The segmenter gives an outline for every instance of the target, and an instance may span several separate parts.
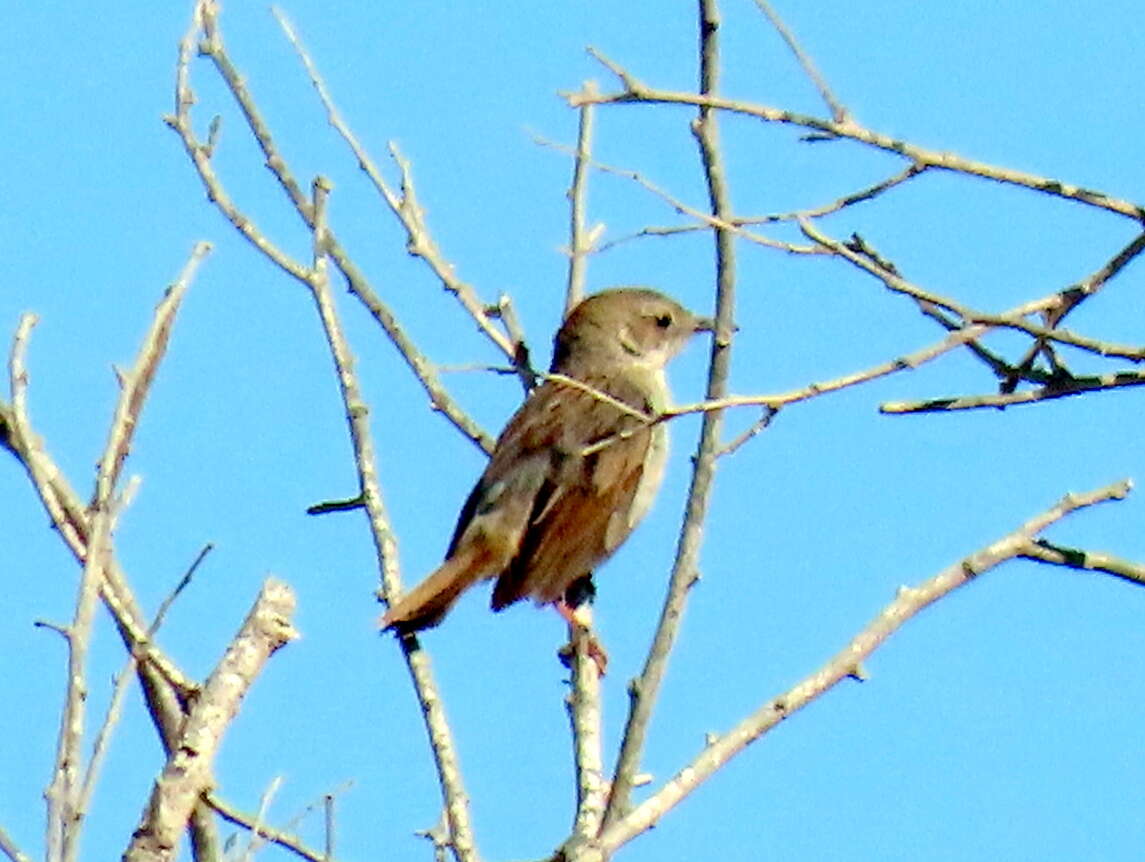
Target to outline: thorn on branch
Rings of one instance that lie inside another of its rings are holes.
[[[354,497],[342,500],[326,501],[312,505],[306,509],[306,515],[320,515],[338,511],[349,511],[364,508],[365,504],[364,494],[360,493]]]
[[[41,628],[54,632],[62,637],[66,642],[70,637],[70,633],[68,627],[45,620],[35,620],[33,623],[34,627]]]

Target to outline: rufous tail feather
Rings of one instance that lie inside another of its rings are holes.
[[[462,549],[391,606],[379,621],[382,630],[392,628],[402,632],[411,632],[436,626],[461,594],[488,572],[488,553],[481,546],[468,549]]]

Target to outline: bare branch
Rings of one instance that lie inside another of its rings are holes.
[[[10,862],[32,862],[31,858],[23,853],[16,845],[8,835],[4,829],[0,827],[0,852],[2,852],[9,858]]]
[[[384,598],[400,595],[401,590],[396,541],[385,506],[376,467],[377,461],[368,419],[368,411],[355,370],[355,361],[340,323],[324,264],[328,235],[325,219],[325,199],[330,187],[320,179],[314,182],[314,266],[306,278],[320,318],[335,367],[354,452],[361,498],[368,516]],[[472,862],[477,856],[468,809],[468,801],[453,740],[427,657],[413,638],[401,638],[400,642],[427,727],[450,825],[452,845],[459,862]]]
[[[629,684],[630,707],[603,827],[606,834],[626,815],[635,778],[639,770],[647,729],[676,637],[689,590],[696,579],[702,535],[713,482],[723,417],[719,410],[705,412],[676,556],[660,619],[641,674]],[[713,400],[726,396],[734,321],[736,274],[734,230],[715,228],[716,333],[712,343],[706,398]],[[703,106],[691,126],[699,148],[713,216],[726,224],[734,216],[726,182],[715,111]],[[699,0],[700,92],[706,95],[716,92],[719,73],[718,13],[715,0]]]
[[[1101,572],[1120,578],[1135,584],[1145,586],[1145,565],[1106,553],[1063,547],[1043,539],[1032,542],[1020,555],[1028,559],[1049,563],[1079,570]]]
[[[893,414],[940,412],[985,408],[1002,408],[1078,395],[1088,392],[1102,391],[1145,384],[1145,372],[1121,371],[1101,375],[1066,378],[1038,389],[1016,392],[930,399],[914,401],[893,401],[879,404],[880,413]]]
[[[705,750],[623,819],[611,823],[600,837],[598,848],[602,858],[607,858],[622,845],[651,826],[714,773],[754,741],[843,680],[861,674],[861,663],[909,620],[925,608],[1006,560],[1034,554],[1034,537],[1072,512],[1107,501],[1124,499],[1131,489],[1127,479],[1082,495],[1068,495],[1053,507],[1028,521],[1012,533],[949,567],[917,587],[902,587],[893,601],[856,637],[821,668],[781,695],[768,701],[728,733],[711,739]]]
[[[394,143],[389,148],[401,175],[401,192],[395,192],[385,180],[373,160],[342,118],[315,64],[289,21],[278,8],[272,8],[275,16],[302,63],[327,113],[327,120],[349,146],[362,169],[407,233],[407,252],[425,261],[447,292],[454,294],[485,335],[512,361],[516,355],[516,347],[496,326],[472,286],[456,277],[454,265],[445,259],[425,224],[424,211],[417,199],[410,164]]]
[[[109,748],[111,735],[119,720],[128,686],[138,669],[138,657],[133,653],[128,656],[124,666],[114,679],[112,695],[103,721],[96,735],[87,769],[82,784],[77,809],[81,812],[86,812],[90,803],[102,765]],[[213,548],[212,544],[206,544],[176,585],[160,604],[148,630],[149,637],[153,637],[159,630],[171,605],[189,584],[199,566]]]
[[[699,224],[665,228],[647,228],[627,237],[622,237],[599,246],[597,252],[608,250],[626,241],[643,236],[666,235],[671,233],[697,230],[718,229],[732,232],[749,241],[765,247],[797,254],[823,254],[823,250],[813,245],[797,245],[770,238],[745,228],[751,220],[732,217],[725,219],[691,206],[635,171],[606,164],[589,157],[587,161],[596,170],[630,180],[662,200],[678,213],[696,220]],[[534,141],[539,145],[567,153],[576,153],[563,145],[535,135]]]
[[[602,750],[602,736],[600,670],[590,642],[592,638],[591,628],[574,621],[570,623],[570,659],[572,671],[571,689],[566,701],[572,733],[574,764],[576,775],[576,812],[570,837],[564,846],[567,855],[575,856],[578,848],[592,841],[599,832],[605,812],[608,795],[608,787],[604,777]]]
[[[218,7],[212,0],[199,0],[191,26],[181,42],[176,70],[176,113],[166,118],[167,123],[179,136],[207,192],[207,197],[252,245],[295,279],[306,283],[307,267],[289,257],[272,243],[230,197],[210,162],[215,148],[212,143],[202,144],[196,138],[190,116],[195,97],[190,85],[190,64],[200,32],[204,33],[202,49],[212,61],[235,99],[271,170],[307,228],[312,229],[314,213],[300,185],[291,173],[240,74],[226,53],[217,24]],[[467,437],[488,453],[492,450],[493,440],[456,403],[441,383],[432,365],[416,348],[401,327],[391,309],[382,301],[365,276],[329,230],[326,249],[347,280],[351,290],[382,327],[430,398],[431,406],[439,411]]]
[[[717,457],[722,457],[733,454],[741,447],[764,431],[779,412],[778,408],[765,406],[759,418],[731,441],[720,448],[717,452]]]
[[[1053,328],[1058,327],[1064,318],[1083,302],[1100,291],[1104,285],[1145,249],[1145,232],[1136,237],[1103,266],[1082,281],[1059,292],[1056,305],[1046,308],[1044,313],[1047,325]],[[1044,339],[1038,339],[1029,349],[1025,356],[1015,364],[1014,368],[1005,378],[1000,389],[1004,393],[1013,392],[1019,380],[1027,377],[1038,355],[1046,351],[1047,347]]]
[[[800,126],[828,136],[852,140],[874,148],[899,155],[923,167],[951,171],[1028,189],[1118,214],[1139,221],[1145,220],[1145,209],[1139,204],[1058,180],[964,158],[953,153],[932,150],[909,143],[893,136],[875,132],[855,123],[852,119],[842,122],[829,121],[795,112],[729,99],[708,93],[699,94],[664,90],[643,85],[619,66],[611,63],[610,68],[624,83],[624,91],[610,94],[571,93],[564,96],[570,105],[628,103],[685,105],[729,112],[755,118],[764,122]]]
[[[568,250],[569,264],[564,314],[565,318],[584,297],[584,290],[586,258],[591,249],[591,242],[585,235],[585,216],[587,196],[587,167],[591,164],[594,118],[594,106],[586,105],[579,109],[579,126],[572,181],[567,195],[570,205],[570,240]],[[583,85],[586,91],[596,91],[595,81],[588,81]]]
[[[125,862],[157,862],[174,859],[179,838],[201,794],[210,786],[212,761],[227,727],[236,714],[242,699],[266,662],[275,651],[298,636],[290,621],[295,605],[294,593],[285,583],[268,578],[244,623],[188,713],[185,725],[162,773],[156,781],[140,825],[124,855]]]
[[[285,272],[298,279],[304,278],[305,267],[270,241],[245,213],[241,211],[226,192],[212,164],[213,144],[201,144],[196,137],[189,112],[196,100],[190,85],[190,64],[198,48],[213,59],[221,70],[228,70],[231,76],[228,83],[241,105],[249,104],[249,96],[238,74],[226,63],[215,20],[218,10],[215,0],[200,0],[196,4],[191,25],[180,42],[176,70],[176,112],[164,118],[167,125],[178,135],[202,182],[208,198],[243,237]],[[265,152],[270,143],[269,134],[256,116],[248,115],[247,119]],[[201,32],[208,34],[200,43],[198,37]],[[288,189],[293,197],[298,192]]]
[[[842,243],[827,236],[804,219],[799,225],[805,234],[835,254],[883,282],[891,291],[909,296],[920,302],[929,303],[957,314],[965,324],[985,324],[996,327],[1011,328],[1035,337],[1072,346],[1102,356],[1128,359],[1136,362],[1145,361],[1145,347],[1116,344],[1073,334],[1066,330],[1038,326],[1025,320],[1023,316],[1057,302],[1053,297],[1037,301],[1037,308],[1022,306],[1020,312],[1010,312],[1000,315],[981,312],[913,284],[864,255],[855,252]]]
[[[58,467],[46,451],[42,441],[32,428],[27,409],[27,375],[23,359],[27,339],[35,318],[26,315],[17,332],[9,365],[12,402],[10,407],[0,403],[0,443],[13,454],[25,469],[44,507],[61,537],[82,566],[88,560],[92,527],[87,510]],[[113,617],[120,636],[131,653],[140,659],[138,671],[150,714],[159,732],[165,750],[170,750],[184,719],[183,703],[198,688],[149,638],[147,625],[124,575],[109,553],[103,567],[100,595]],[[192,826],[192,841],[200,858],[212,855],[217,847],[213,821],[196,808]],[[193,251],[175,286],[188,283],[208,246],[201,244]]]
[[[924,167],[912,164],[886,179],[854,191],[820,206],[760,216],[745,216],[733,218],[729,224],[739,230],[739,236],[758,244],[797,254],[810,254],[823,253],[817,246],[803,246],[774,240],[745,229],[751,225],[780,223],[821,217],[840,211],[855,204],[871,200],[923,173]],[[711,226],[701,218],[700,223],[668,226],[650,226],[600,245],[595,251],[603,252],[630,241],[648,237],[664,237],[706,230]],[[635,172],[597,163],[593,166],[602,171],[629,178],[661,197],[670,197]]]
[[[254,820],[254,824],[250,834],[247,838],[246,848],[241,857],[241,862],[252,862],[254,855],[264,844],[261,834],[261,828],[267,817],[270,807],[282,784],[282,775],[275,775],[260,796],[259,805]]]
[[[256,822],[256,817],[249,815],[222,799],[215,792],[208,792],[202,797],[208,806],[226,821],[250,830],[266,841],[290,851],[308,862],[329,862],[328,857],[320,851],[308,847],[297,835]]]
[[[123,463],[128,454],[140,414],[160,363],[164,358],[176,315],[190,282],[202,260],[211,250],[210,243],[198,243],[178,279],[168,290],[156,309],[155,315],[133,368],[119,378],[122,389],[113,420],[110,436],[100,463],[94,505],[109,502],[118,482]]]
[[[83,566],[72,624],[63,630],[68,646],[67,682],[52,782],[44,794],[48,805],[47,843],[50,857],[68,862],[77,858],[86,798],[86,781],[81,779],[83,738],[86,723],[87,675],[86,666],[96,601],[102,591],[112,555],[111,538],[113,526],[129,494],[116,499],[119,475],[148,392],[164,354],[177,309],[197,267],[210,248],[206,243],[197,244],[181,275],[162,300],[132,370],[120,376],[121,390],[105,449],[98,468],[95,493],[87,512],[87,532],[83,555]],[[13,394],[20,436],[27,440],[35,439],[27,425],[25,394],[27,377],[22,368],[22,350],[12,358]],[[56,498],[48,477],[46,454],[29,448],[30,465],[39,464],[32,477],[44,497]]]
[[[795,56],[805,73],[817,90],[831,112],[835,122],[845,125],[850,119],[850,113],[835,97],[821,74],[810,57],[803,50],[791,31],[766,0],[755,0],[756,5],[768,19]]]

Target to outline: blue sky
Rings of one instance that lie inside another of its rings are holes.
[[[302,638],[271,660],[226,739],[216,772],[220,794],[251,811],[274,776],[283,776],[270,819],[282,823],[323,793],[352,780],[339,802],[339,858],[430,859],[414,831],[434,824],[439,804],[416,704],[394,645],[376,634],[370,542],[359,514],[307,518],[306,506],[355,491],[349,443],[321,333],[306,295],[249,249],[210,206],[163,114],[172,110],[174,51],[190,17],[190,4],[21,4],[8,12],[10,38],[0,58],[0,148],[6,165],[0,329],[6,341],[24,310],[40,315],[29,352],[32,416],[52,455],[86,497],[117,392],[111,364],[131,361],[155,303],[198,239],[216,245],[192,286],[127,467],[143,484],[118,533],[118,554],[145,607],[155,608],[206,541],[217,546],[162,630],[161,642],[192,675],[208,673],[269,572],[296,587]],[[871,659],[868,682],[844,684],[759,742],[620,856],[626,859],[1136,859],[1142,845],[1145,592],[1103,576],[1012,562],[924,612]],[[982,365],[955,354],[918,370],[792,408],[720,468],[697,586],[653,728],[644,767],[662,781],[751,709],[816,669],[908,584],[997,539],[1068,492],[1145,474],[1141,391],[1124,390],[997,412],[884,417],[879,402],[990,391]],[[446,255],[487,300],[512,294],[537,357],[545,358],[564,290],[569,160],[532,139],[575,140],[576,116],[557,94],[610,76],[583,53],[589,43],[656,86],[695,86],[695,9],[681,4],[350,4],[286,3],[350,125],[383,165],[389,139],[410,157],[431,228]],[[1135,3],[855,4],[830,1],[778,6],[843,101],[866,126],[918,144],[1145,200],[1139,84],[1145,25]],[[523,606],[492,616],[477,589],[427,638],[466,772],[479,844],[486,859],[540,858],[566,835],[573,800],[557,616]],[[822,222],[835,238],[859,231],[916,283],[993,312],[1051,293],[1094,271],[1135,235],[1134,224],[1093,209],[951,174],[927,176],[885,198]],[[497,362],[497,356],[418,261],[334,134],[268,8],[235,2],[223,11],[223,35],[298,176],[332,179],[331,218],[345,243],[421,346],[441,365]],[[1,608],[0,825],[37,857],[65,668],[60,640],[31,622],[69,619],[77,573],[14,460],[0,462]],[[905,301],[841,263],[741,245],[735,392],[777,392],[865,367],[931,344],[940,334]],[[372,409],[381,476],[408,584],[437,565],[482,457],[438,417],[369,318],[343,294],[342,308]],[[626,707],[625,684],[641,665],[671,561],[698,421],[676,421],[669,478],[648,522],[599,574],[598,625],[613,662],[604,684],[607,745],[614,751]],[[746,215],[817,205],[894,172],[899,161],[846,142],[802,144],[798,131],[736,119],[723,123],[734,203]],[[598,158],[636,171],[697,207],[705,200],[686,110],[624,105],[598,112]],[[752,3],[726,3],[725,94],[822,116],[816,95]],[[202,62],[194,67],[200,131],[215,112],[224,117],[216,163],[231,191],[273,238],[298,256],[309,246],[217,82]],[[122,852],[161,760],[137,696],[132,697],[95,802],[83,848],[93,860]],[[589,262],[589,287],[650,283],[705,313],[712,304],[711,238],[698,235],[627,243]],[[1144,502],[1134,496],[1069,518],[1049,534],[1062,543],[1145,561]],[[1142,342],[1141,263],[1136,263],[1069,320],[1070,329],[1117,342]],[[681,219],[629,180],[593,176],[590,217],[612,237]],[[446,382],[486,429],[496,432],[521,395],[513,379],[459,371]],[[102,616],[91,663],[91,711],[100,716],[123,651]],[[695,344],[671,371],[678,401],[700,398],[706,349]],[[756,418],[748,411],[730,414],[729,435]],[[993,338],[998,349],[1022,350],[1018,339]],[[317,818],[300,828],[317,845]]]

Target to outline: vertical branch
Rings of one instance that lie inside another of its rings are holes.
[[[384,594],[392,597],[401,593],[396,539],[389,522],[376,469],[376,457],[368,421],[369,409],[362,395],[354,367],[355,360],[341,327],[330,286],[325,263],[329,238],[326,220],[326,200],[331,187],[327,180],[318,177],[313,184],[313,266],[304,281],[310,290],[318,311],[335,366],[354,451],[362,499],[368,517]],[[452,735],[432,673],[428,655],[421,650],[415,638],[399,639],[423,715],[437,769],[450,831],[450,842],[458,862],[473,862],[478,858],[469,815],[468,800]]]
[[[633,783],[640,766],[647,729],[671,651],[674,645],[689,589],[698,577],[697,564],[716,465],[716,454],[723,422],[722,410],[705,411],[686,509],[667,595],[649,654],[641,674],[629,685],[629,713],[605,819],[605,830],[623,816],[629,807]],[[715,225],[716,332],[711,351],[706,398],[714,400],[726,396],[734,315],[735,267],[734,230]],[[719,144],[715,110],[703,105],[691,126],[700,150],[712,214],[723,226],[731,223],[733,215]],[[715,0],[699,0],[700,93],[705,97],[716,94],[719,71],[718,29],[720,22]]]
[[[585,237],[585,214],[587,202],[587,181],[591,160],[594,119],[594,105],[585,104],[580,107],[579,127],[572,182],[567,194],[570,205],[570,223],[569,264],[564,317],[584,298],[584,289],[586,257],[592,246],[591,238]],[[584,86],[585,92],[595,94],[597,90],[594,81],[587,81]]]
[[[598,663],[589,643],[592,636],[590,629],[575,622],[570,622],[571,689],[567,701],[572,733],[577,798],[575,816],[571,834],[563,849],[567,858],[578,858],[577,848],[594,839],[601,827],[607,801],[607,787],[604,780],[601,729],[600,673]]]
[[[324,821],[324,849],[323,854],[324,862],[333,862],[335,851],[335,797],[333,793],[327,793],[323,799]]]
[[[571,726],[576,784],[576,811],[568,848],[592,839],[600,829],[605,808],[606,796],[603,771],[599,666],[589,647],[590,630],[570,619],[569,632],[572,678],[567,703]],[[567,194],[570,205],[569,265],[564,314],[565,318],[584,297],[587,256],[593,243],[592,237],[586,235],[587,184],[591,166],[594,125],[594,105],[585,105],[580,108],[578,134],[571,184]],[[585,91],[596,92],[595,82],[585,82]]]
[[[79,585],[73,621],[63,632],[68,650],[66,695],[60,722],[55,768],[52,781],[44,795],[48,803],[47,838],[50,859],[71,862],[77,858],[82,819],[79,804],[81,793],[80,774],[88,689],[86,676],[88,647],[90,643],[96,603],[110,556],[110,537],[115,514],[106,477],[101,471],[97,504],[92,509],[92,526],[85,563]]]
[[[68,647],[68,678],[53,779],[45,794],[48,804],[48,843],[51,857],[70,862],[76,859],[83,815],[84,788],[80,776],[87,695],[86,662],[96,604],[112,563],[111,536],[117,516],[126,501],[115,498],[119,479],[144,404],[166,350],[172,327],[192,272],[210,247],[205,244],[197,245],[183,276],[168,290],[158,308],[133,367],[120,375],[121,390],[105,448],[98,467],[95,491],[87,513],[88,536],[73,622],[63,631]]]
[[[0,403],[0,444],[23,466],[55,529],[81,566],[88,560],[92,524],[88,511],[32,427],[27,408],[27,374],[23,359],[26,343],[36,317],[25,314],[15,335],[9,365],[11,406]],[[121,568],[109,552],[102,574],[99,590],[127,649],[139,659],[137,671],[150,715],[166,752],[175,744],[185,717],[185,705],[197,688],[150,639],[146,622]],[[181,294],[210,248],[208,243],[197,244],[167,297],[160,305],[142,355],[153,349],[163,340],[151,337],[164,327],[171,293]],[[196,859],[216,858],[218,843],[214,820],[205,806],[196,806],[191,823],[191,837]],[[117,430],[109,438],[109,452],[127,452],[123,442],[129,438]]]

